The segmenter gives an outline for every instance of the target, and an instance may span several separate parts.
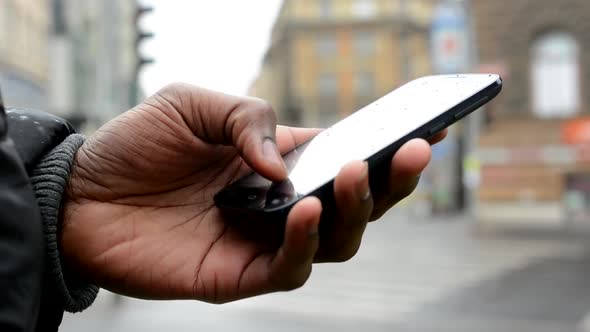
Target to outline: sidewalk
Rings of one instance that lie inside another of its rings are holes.
[[[590,311],[585,317],[581,324],[580,323],[580,328],[582,332],[590,332]]]
[[[476,236],[466,218],[424,219],[399,215],[389,216],[369,227],[361,250],[356,258],[345,264],[317,265],[307,285],[296,292],[269,295],[221,306],[213,306],[196,302],[149,302],[126,299],[119,305],[114,305],[106,293],[97,305],[81,315],[66,316],[61,332],[78,331],[159,331],[169,329],[176,331],[254,331],[258,332],[309,331],[421,331],[481,332],[486,331],[538,331],[556,332],[579,331],[585,315],[590,309],[590,245],[582,241],[559,238],[509,236]]]

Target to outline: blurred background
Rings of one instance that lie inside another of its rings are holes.
[[[0,0],[0,85],[7,105],[47,110],[70,120],[80,131],[88,134],[169,82],[183,81],[234,94],[259,96],[271,102],[282,124],[305,126],[327,126],[412,79],[423,75],[462,72],[494,72],[504,77],[505,89],[497,99],[450,130],[449,138],[434,148],[433,159],[416,192],[387,216],[369,228],[359,255],[348,264],[317,266],[307,286],[291,294],[276,294],[222,306],[183,302],[155,303],[128,299],[103,291],[96,304],[85,313],[66,316],[62,331],[194,331],[393,331],[590,331],[590,90],[590,3],[586,0],[321,0],[210,1],[60,0]]]

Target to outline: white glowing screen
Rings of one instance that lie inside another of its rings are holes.
[[[424,77],[411,82],[399,88],[327,129],[308,142],[284,156],[287,165],[290,171],[289,179],[297,195],[307,195],[333,179],[346,163],[356,160],[366,160],[371,156],[397,141],[478,93],[499,81],[498,75],[474,74],[472,75],[449,75]],[[253,174],[235,183],[241,186],[259,188],[269,187],[271,183],[258,175]]]

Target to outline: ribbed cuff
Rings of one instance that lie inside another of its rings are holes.
[[[80,312],[89,307],[94,301],[98,293],[99,287],[88,284],[70,275],[65,276],[62,269],[58,243],[58,237],[60,224],[60,209],[68,181],[75,154],[85,141],[85,136],[75,134],[68,137],[58,146],[46,155],[36,166],[33,171],[32,181],[43,220],[44,234],[46,241],[46,272],[54,281],[59,292],[63,297],[64,309],[69,312]]]

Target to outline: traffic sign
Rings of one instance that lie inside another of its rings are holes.
[[[435,9],[431,29],[431,47],[432,63],[435,71],[442,74],[448,74],[466,71],[469,67],[470,57],[468,23],[467,14],[463,5],[460,1],[444,0],[439,3]]]

